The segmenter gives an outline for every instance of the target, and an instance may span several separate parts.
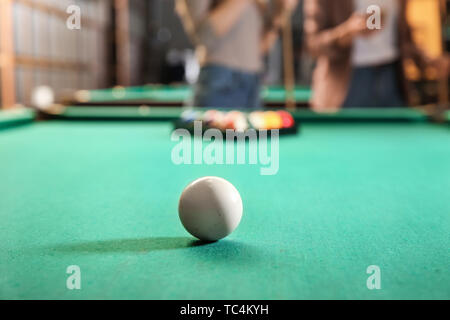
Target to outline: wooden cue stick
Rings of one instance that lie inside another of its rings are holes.
[[[438,104],[439,104],[437,112],[439,114],[437,115],[440,119],[442,117],[449,105],[449,87],[448,74],[443,78],[438,80]],[[440,1],[440,6],[439,6],[442,11],[441,14],[441,27],[447,16],[446,1]],[[446,51],[446,31],[443,31],[441,35],[442,41],[441,43],[443,55]]]
[[[285,100],[287,109],[291,110],[295,110],[296,106],[295,95],[295,83],[294,62],[294,58],[292,32],[292,12],[287,10],[285,18],[285,24],[283,30],[283,49],[284,71],[284,84],[286,92]]]

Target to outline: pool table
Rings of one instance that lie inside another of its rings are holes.
[[[177,108],[91,108],[69,107],[51,119],[37,122],[33,111],[26,109],[0,113],[0,299],[440,299],[450,299],[450,255],[450,123],[431,124],[426,115],[414,109],[384,110],[349,110],[331,115],[322,115],[307,111],[297,111],[294,115],[301,125],[300,134],[280,137],[279,172],[272,176],[261,176],[259,165],[175,165],[170,158],[176,142],[171,141],[172,122],[182,111]],[[184,187],[195,178],[210,175],[224,177],[235,185],[243,198],[244,214],[239,228],[227,239],[214,243],[203,243],[195,240],[182,227],[177,214],[178,199]],[[81,290],[69,290],[66,286],[68,266],[79,266],[81,273]],[[381,273],[381,290],[369,290],[367,284],[369,266],[378,266]]]
[[[192,96],[192,88],[186,85],[147,85],[135,87],[117,87],[106,89],[83,91],[83,95],[71,103],[80,106],[138,106],[142,105],[153,106],[183,106]],[[261,95],[265,105],[271,107],[280,107],[285,105],[286,95],[285,89],[281,86],[267,86],[262,89]],[[297,106],[306,106],[311,97],[312,93],[310,88],[305,86],[297,86],[294,92],[294,96]]]

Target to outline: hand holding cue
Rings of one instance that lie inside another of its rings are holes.
[[[292,15],[292,10],[286,10],[284,19],[283,32],[283,49],[284,71],[284,84],[286,92],[285,103],[286,101],[286,108],[290,110],[295,110],[296,106],[295,95],[295,84],[294,61],[293,50],[292,27],[292,23],[291,19]]]

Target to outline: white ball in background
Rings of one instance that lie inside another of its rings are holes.
[[[55,102],[55,96],[53,90],[48,86],[39,86],[34,89],[32,93],[31,100],[33,107],[37,108],[41,110],[45,110],[51,107]]]

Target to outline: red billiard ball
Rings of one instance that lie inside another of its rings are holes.
[[[291,113],[288,112],[283,110],[278,111],[278,113],[281,117],[283,124],[283,128],[288,129],[286,128],[291,128],[295,125],[295,121]]]

